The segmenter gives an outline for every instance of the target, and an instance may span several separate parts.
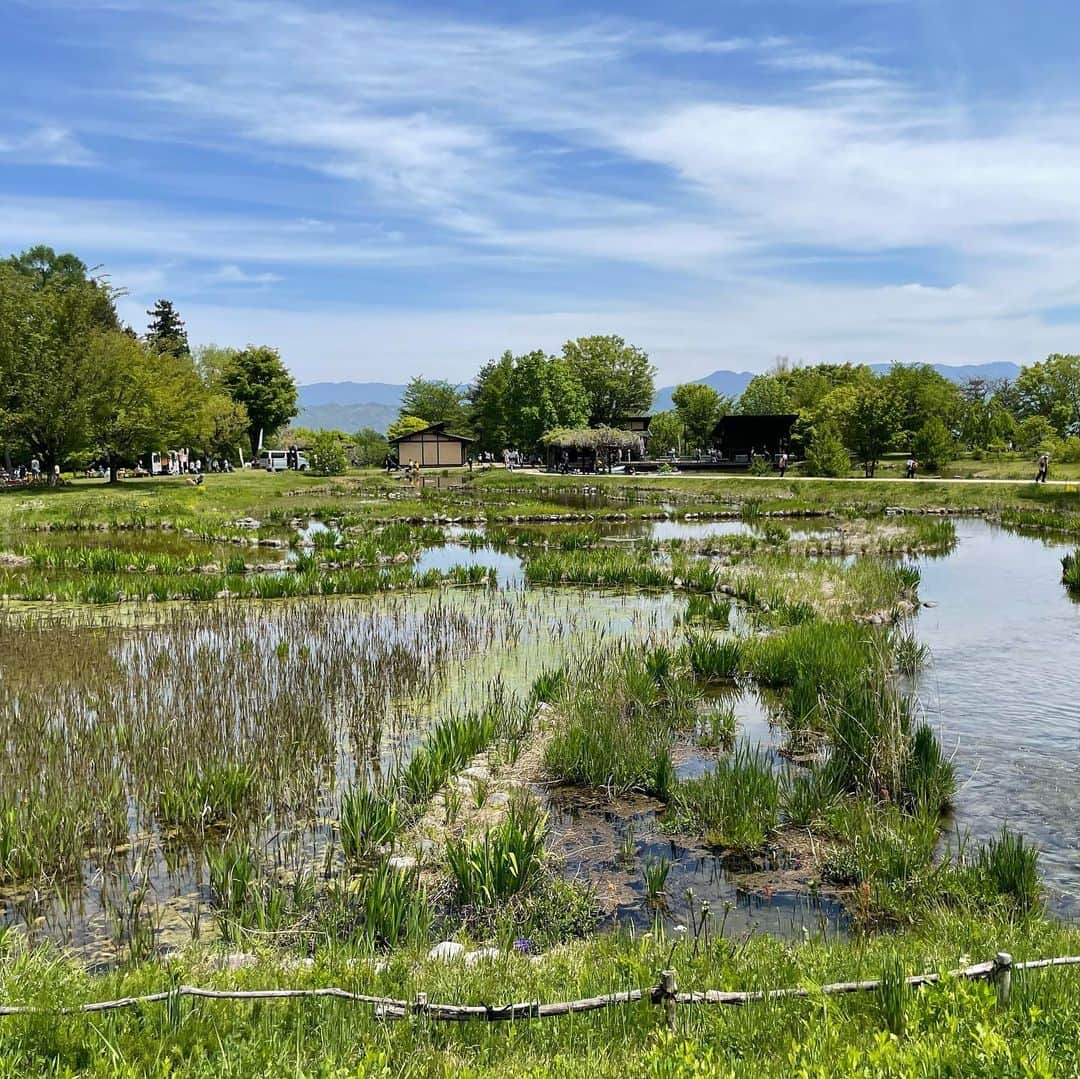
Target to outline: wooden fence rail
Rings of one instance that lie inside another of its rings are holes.
[[[377,1019],[400,1019],[416,1014],[438,1021],[500,1021],[554,1017],[589,1012],[646,1000],[664,1008],[670,1021],[679,1005],[745,1005],[761,1001],[804,998],[819,995],[838,995],[877,990],[881,985],[879,979],[832,983],[815,988],[795,987],[762,990],[677,992],[676,971],[666,969],[655,986],[565,1002],[543,1003],[533,1001],[498,1005],[460,1005],[430,1002],[423,992],[413,1001],[357,993],[338,987],[300,989],[218,990],[182,985],[155,993],[51,1009],[25,1005],[0,1005],[0,1016],[58,1016],[104,1012],[188,998],[245,1001],[327,998],[374,1006]],[[999,952],[994,959],[948,972],[919,974],[905,978],[906,985],[913,988],[935,984],[946,978],[994,981],[1000,1004],[1008,1004],[1012,972],[1080,965],[1080,956],[1050,958],[1014,963],[1009,953]]]

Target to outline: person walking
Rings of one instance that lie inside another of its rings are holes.
[[[780,453],[777,464],[780,477],[784,478],[788,464],[788,455],[786,451]]]
[[[40,460],[35,455],[31,460],[30,464],[31,480],[35,483],[39,481],[41,468]]]
[[[911,479],[915,478],[917,467],[917,462],[913,456],[909,456],[906,465],[906,478]]]
[[[1049,457],[1048,453],[1044,453],[1039,456],[1037,473],[1035,482],[1045,484],[1048,477]]]

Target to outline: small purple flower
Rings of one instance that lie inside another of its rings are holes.
[[[523,955],[530,955],[532,951],[532,941],[528,938],[520,938],[513,941],[513,946],[516,951]]]

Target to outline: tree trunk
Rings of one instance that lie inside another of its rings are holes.
[[[114,458],[110,458],[109,463],[109,483],[114,484],[118,483],[118,463]]]

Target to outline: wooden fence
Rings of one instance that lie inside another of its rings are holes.
[[[378,1019],[400,1019],[410,1016],[422,1016],[431,1020],[458,1022],[476,1020],[489,1022],[556,1017],[589,1012],[644,1001],[664,1008],[669,1022],[673,1020],[676,1006],[742,1006],[762,1001],[875,991],[882,986],[879,980],[840,982],[814,988],[800,987],[745,991],[714,990],[679,992],[675,970],[664,970],[655,986],[571,1001],[550,1003],[526,1002],[495,1005],[461,1005],[430,1002],[423,992],[410,1001],[358,993],[337,987],[299,989],[219,990],[182,985],[155,993],[56,1009],[17,1005],[0,1005],[0,1016],[93,1014],[151,1004],[174,1002],[182,998],[242,1001],[283,1000],[325,998],[373,1006]],[[1012,972],[1080,965],[1080,956],[1048,958],[1015,963],[1009,953],[999,952],[994,959],[948,972],[915,975],[904,979],[907,986],[913,988],[935,984],[946,978],[993,981],[1000,1005],[1009,1002]]]

